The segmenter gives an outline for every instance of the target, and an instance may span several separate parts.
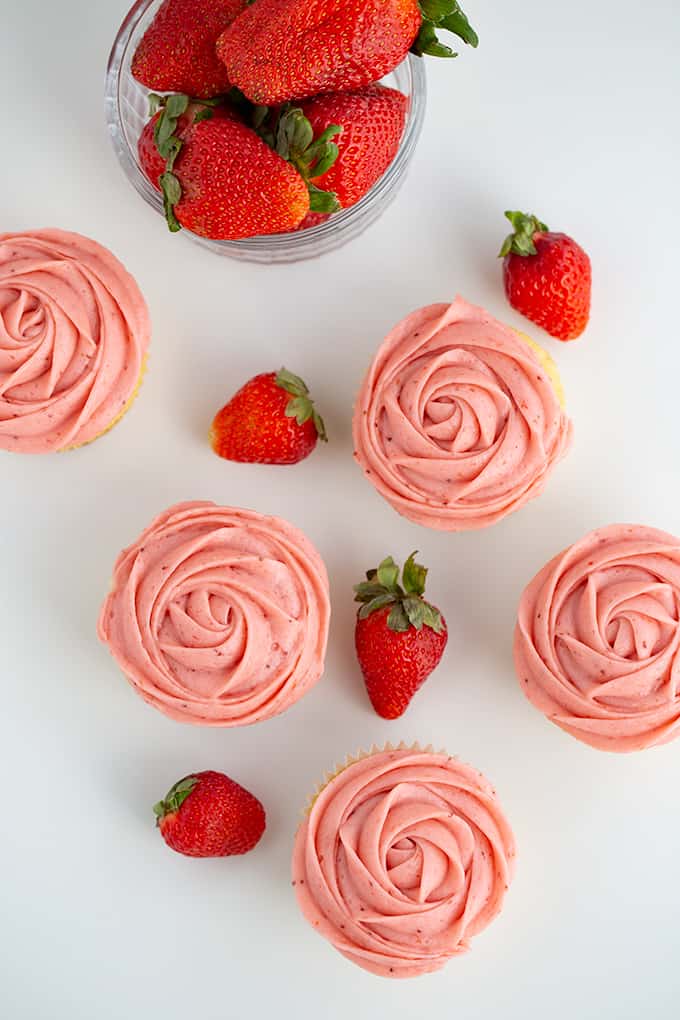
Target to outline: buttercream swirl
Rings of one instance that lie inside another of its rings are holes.
[[[322,675],[330,615],[327,574],[322,560],[308,539],[288,522],[246,510],[221,507],[209,502],[190,502],[174,506],[159,516],[132,546],[122,552],[115,566],[112,590],[103,606],[98,632],[131,682],[146,701],[176,720],[229,727],[250,724],[279,714],[300,698]]]
[[[550,561],[529,584],[521,597],[514,646],[516,673],[529,700],[557,725],[580,740],[598,749],[622,752],[635,751],[666,742],[680,735],[680,539],[645,526],[614,525],[594,531]]]
[[[438,529],[456,531],[481,528],[495,523],[540,493],[550,472],[570,446],[572,429],[546,367],[532,346],[487,313],[458,297],[451,305],[436,304],[414,312],[393,329],[382,344],[365,379],[354,412],[355,457],[374,486],[397,511],[417,523]]]
[[[87,443],[109,428],[125,410],[139,382],[150,335],[149,311],[135,281],[111,252],[86,237],[54,229],[0,235],[0,449],[28,453],[47,453]]]
[[[377,752],[345,768],[322,790],[297,834],[293,857],[293,882],[300,907],[309,923],[349,960],[382,977],[410,977],[439,969],[447,960],[468,950],[470,938],[483,930],[499,912],[514,871],[515,847],[513,835],[490,784],[478,771],[448,756],[408,748]]]

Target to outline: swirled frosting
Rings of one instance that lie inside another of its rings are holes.
[[[393,329],[382,344],[365,379],[354,412],[355,457],[374,486],[397,511],[417,523],[437,529],[456,531],[481,528],[493,524],[540,493],[550,472],[570,446],[572,429],[543,360],[517,333],[458,296],[452,305],[436,304],[414,312]]]
[[[377,752],[345,768],[321,791],[296,836],[292,865],[293,883],[302,912],[313,927],[349,960],[382,977],[411,977],[439,969],[447,960],[468,950],[470,938],[484,929],[499,912],[514,871],[515,843],[492,786],[478,771],[448,756],[409,748]]]
[[[528,699],[557,725],[581,741],[601,750],[629,752],[664,743],[680,735],[680,539],[650,527],[614,525],[596,530],[554,558],[536,576],[521,596],[514,646],[516,672]]]
[[[160,515],[132,546],[122,552],[115,566],[112,589],[102,609],[98,632],[135,688],[147,702],[178,721],[233,727],[256,722],[283,712],[317,682],[323,670],[330,614],[327,573],[321,558],[307,538],[287,522],[246,510],[221,507],[209,502],[190,502],[176,505]]]
[[[47,453],[85,444],[109,428],[121,416],[136,390],[151,334],[147,307],[135,281],[111,252],[88,238],[54,228],[17,234],[0,234],[0,449],[28,453]]]

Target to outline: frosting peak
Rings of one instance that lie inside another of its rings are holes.
[[[354,415],[355,457],[378,491],[395,509],[413,521],[437,529],[457,531],[485,527],[496,522],[540,493],[550,472],[571,443],[572,425],[562,410],[547,360],[532,344],[482,310],[458,297],[451,305],[437,304],[415,311],[394,328],[381,345],[361,389]]]

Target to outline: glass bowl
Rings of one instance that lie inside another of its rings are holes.
[[[414,152],[422,127],[426,103],[426,79],[423,59],[411,55],[385,79],[384,83],[398,89],[410,98],[410,106],[403,135],[397,155],[385,174],[356,206],[333,215],[329,221],[315,227],[289,234],[262,236],[235,241],[215,241],[184,231],[192,240],[217,254],[260,263],[286,263],[312,258],[339,248],[359,235],[382,214],[399,190]],[[131,73],[131,61],[139,41],[161,5],[162,0],[138,0],[127,15],[117,35],[109,59],[106,82],[106,113],[108,128],[117,157],[128,180],[145,201],[163,217],[162,199],[144,175],[138,162],[137,141],[148,116],[148,91],[135,80]]]

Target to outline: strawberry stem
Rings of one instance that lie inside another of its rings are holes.
[[[426,55],[448,58],[453,58],[459,55],[448,46],[440,41],[437,34],[438,29],[446,30],[457,36],[465,43],[475,49],[478,45],[478,37],[457,0],[419,0],[419,5],[422,16],[422,26],[410,51],[419,56]]]
[[[534,238],[537,233],[547,232],[549,227],[532,214],[526,214],[519,211],[506,211],[505,216],[513,226],[513,233],[509,234],[504,241],[499,254],[501,258],[511,253],[525,257],[537,254]]]
[[[439,610],[424,599],[427,569],[415,561],[416,551],[408,557],[404,565],[400,585],[399,580],[399,567],[391,556],[384,559],[377,568],[367,572],[365,581],[354,587],[355,601],[362,604],[357,616],[363,620],[373,613],[389,606],[388,627],[395,632],[406,632],[412,627],[419,631],[426,625],[439,634],[443,629],[443,621]]]

